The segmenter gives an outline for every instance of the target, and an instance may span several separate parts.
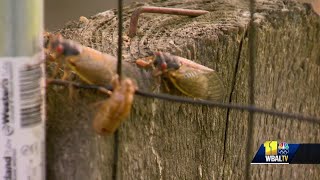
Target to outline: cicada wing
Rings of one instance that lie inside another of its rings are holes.
[[[225,88],[223,83],[221,79],[216,71],[212,71],[214,72],[207,73],[208,81],[208,86],[207,99],[212,100],[220,100],[224,99],[225,95]]]
[[[221,100],[224,96],[224,88],[222,82],[219,77],[216,71],[205,71],[192,68],[185,66],[183,66],[179,69],[174,71],[168,72],[168,74],[169,78],[176,88],[185,94],[192,97],[197,98],[212,100]]]

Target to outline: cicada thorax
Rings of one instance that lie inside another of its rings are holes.
[[[107,54],[104,54],[88,47],[83,47],[81,52],[79,55],[75,56],[69,56],[65,58],[66,61],[73,71],[75,71],[78,76],[85,81],[90,84],[101,85],[105,85],[110,84],[111,80],[111,78],[115,75],[116,69],[116,58]]]
[[[212,100],[221,100],[224,96],[224,88],[223,84],[216,71],[204,66],[191,61],[187,59],[172,55],[168,53],[156,53],[154,62],[155,72],[160,71],[163,77],[167,78],[179,91],[188,96],[196,98]]]

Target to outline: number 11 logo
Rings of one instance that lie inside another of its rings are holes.
[[[266,141],[264,144],[265,150],[265,154],[266,156],[273,155],[277,155],[277,141]]]

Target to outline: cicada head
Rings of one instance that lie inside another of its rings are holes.
[[[168,53],[157,52],[153,55],[155,56],[153,64],[154,64],[155,69],[153,73],[155,75],[161,75],[166,73],[169,71],[175,70],[179,69],[181,65],[175,58],[175,57]]]
[[[61,34],[53,35],[52,34],[45,38],[44,46],[50,51],[54,53],[58,56],[72,56],[79,55],[81,50],[81,46],[70,40],[67,40],[63,38]]]
[[[150,66],[153,70],[153,76],[158,76],[165,75],[168,71],[180,69],[181,64],[177,59],[177,57],[172,55],[168,53],[159,52],[155,52],[152,56],[141,58],[135,61],[135,62],[139,67],[146,68],[150,68]]]

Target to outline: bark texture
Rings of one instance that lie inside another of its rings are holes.
[[[95,134],[92,128],[92,119],[94,111],[89,104],[102,99],[96,92],[80,90],[77,97],[69,101],[67,89],[50,86],[48,92],[47,152],[47,179],[111,179],[115,175],[115,179],[243,179],[248,175],[253,178],[271,178],[279,179],[283,177],[298,179],[302,178],[315,179],[319,177],[320,167],[313,165],[299,165],[283,166],[255,165],[246,170],[246,163],[252,159],[259,146],[266,140],[277,140],[292,143],[320,143],[320,125],[296,120],[285,119],[267,115],[255,114],[252,134],[248,140],[248,113],[239,111],[169,102],[161,100],[144,98],[137,96],[129,119],[122,124],[119,130],[119,151],[114,153],[114,136],[102,137]],[[160,2],[149,5],[207,10],[211,13],[194,18],[154,14],[143,14],[139,21],[139,30],[137,36],[130,39],[125,36],[123,57],[128,62],[158,50],[167,52],[190,59],[218,71],[225,85],[225,90],[228,95],[224,102],[248,104],[248,30],[250,13],[247,3],[236,1],[217,1],[188,1],[181,3],[173,1]],[[258,1],[255,22],[257,29],[257,51],[255,85],[255,102],[258,107],[273,108],[282,111],[299,113],[320,117],[320,17],[313,12],[310,7],[293,2],[273,0],[274,1]],[[59,31],[66,37],[103,52],[117,55],[117,15],[114,9],[90,17],[88,21],[71,22]],[[131,75],[140,83],[140,88],[151,91],[153,82],[152,77],[146,72],[130,64],[136,70]],[[129,17],[134,9],[145,4],[135,4],[124,8],[124,23],[125,35],[128,33]],[[116,174],[113,173],[115,160],[117,161]],[[246,156],[246,148],[249,148],[250,156]],[[252,142],[252,148],[246,145],[248,141]],[[118,158],[113,157],[118,153]]]

